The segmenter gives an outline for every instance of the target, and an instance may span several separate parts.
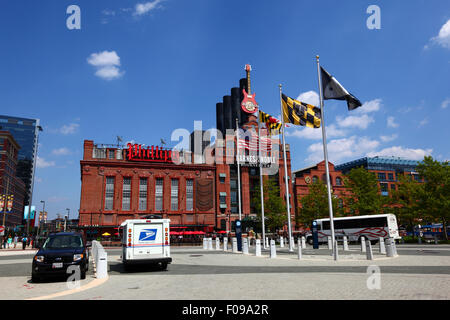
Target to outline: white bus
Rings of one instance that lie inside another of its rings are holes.
[[[394,214],[381,214],[379,215],[369,215],[345,217],[333,218],[334,224],[335,236],[337,240],[342,240],[343,236],[347,236],[348,241],[356,241],[360,242],[361,236],[369,240],[376,241],[381,237],[385,239],[388,238],[400,239],[397,222],[397,220]],[[331,236],[330,223],[330,218],[326,219],[316,219],[318,230],[318,235],[319,243],[326,243],[328,240],[328,236]],[[306,234],[306,239],[311,245],[313,242],[312,233]]]

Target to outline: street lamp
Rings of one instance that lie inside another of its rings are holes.
[[[42,217],[41,215],[39,215],[38,226],[38,231],[37,233],[39,236],[40,232],[40,227],[42,218],[45,216],[45,201],[42,200],[39,202],[43,203]]]
[[[67,208],[66,209],[68,213],[66,221],[67,219],[67,222],[70,218],[70,210],[71,209]]]

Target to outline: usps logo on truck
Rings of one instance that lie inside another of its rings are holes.
[[[139,237],[139,241],[154,241],[156,237],[157,231],[157,229],[143,229],[140,233]]]

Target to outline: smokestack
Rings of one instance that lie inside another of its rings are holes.
[[[224,136],[224,122],[223,107],[223,103],[216,103],[216,127]]]
[[[241,117],[242,119],[241,110],[241,101],[240,96],[241,98],[241,92],[240,88],[235,87],[231,89],[231,97],[232,113],[233,125],[233,129],[236,129],[236,123],[235,119],[238,118],[238,122],[240,126],[241,124]]]
[[[232,111],[231,100],[231,96],[223,96],[223,104],[224,124],[224,130],[233,128],[233,120],[232,115],[233,117]]]

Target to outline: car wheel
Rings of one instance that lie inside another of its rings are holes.
[[[42,279],[40,279],[42,278],[33,274],[31,279],[33,283],[37,283],[41,282]]]
[[[312,237],[308,237],[307,239],[307,243],[310,245],[313,245],[313,238]]]
[[[83,272],[82,270],[80,277],[82,280],[86,279],[86,270],[84,270]]]

